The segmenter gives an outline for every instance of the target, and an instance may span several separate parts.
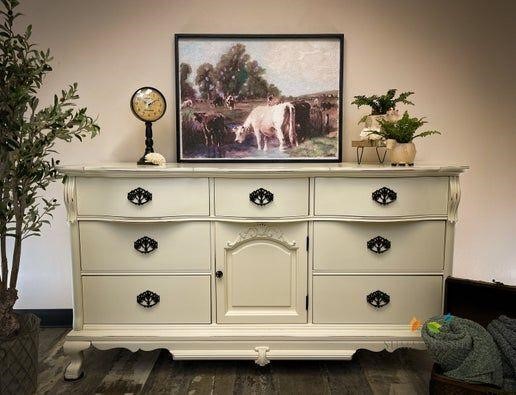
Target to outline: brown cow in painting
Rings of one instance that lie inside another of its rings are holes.
[[[321,103],[321,106],[322,110],[329,110],[333,108],[334,106],[335,105],[330,102],[326,101],[325,101]]]
[[[311,137],[311,131],[312,131],[310,114],[311,112],[311,104],[304,100],[297,100],[291,102],[295,109],[295,113],[296,129],[297,136],[300,141],[304,141],[307,137]]]
[[[212,100],[212,102],[213,106],[217,107],[221,107],[224,106],[224,100],[222,96],[218,95]]]
[[[201,124],[205,139],[205,143],[206,147],[209,151],[213,150],[216,157],[224,157],[224,153],[222,147],[226,128],[224,122],[224,116],[219,113],[206,113],[196,112],[194,115],[194,119]]]

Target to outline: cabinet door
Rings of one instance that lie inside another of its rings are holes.
[[[306,247],[307,223],[283,224],[240,224],[218,223],[216,230],[217,247],[216,252],[217,323],[305,323],[307,319],[306,305],[307,285],[307,258]]]

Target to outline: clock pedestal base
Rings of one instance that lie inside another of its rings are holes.
[[[145,158],[145,154],[139,161],[138,159],[137,165],[153,166],[157,166],[158,165],[153,163],[147,162],[146,162],[144,158]]]
[[[154,153],[153,146],[153,141],[152,122],[148,121],[145,122],[146,127],[145,134],[145,151],[142,157],[138,160],[137,165],[150,165],[152,166],[156,164],[150,163],[145,161],[145,156],[150,153]]]

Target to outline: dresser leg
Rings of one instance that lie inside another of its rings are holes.
[[[65,380],[69,381],[73,381],[82,378],[84,374],[83,367],[84,356],[83,355],[83,351],[89,348],[92,342],[86,341],[65,341],[63,348],[64,354],[70,358],[70,362],[65,370],[64,376]]]

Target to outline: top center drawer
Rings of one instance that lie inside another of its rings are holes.
[[[261,178],[235,179],[215,178],[215,211],[216,215],[224,216],[253,218],[290,217],[304,216],[308,215],[309,203],[309,183],[308,178],[273,179]]]

